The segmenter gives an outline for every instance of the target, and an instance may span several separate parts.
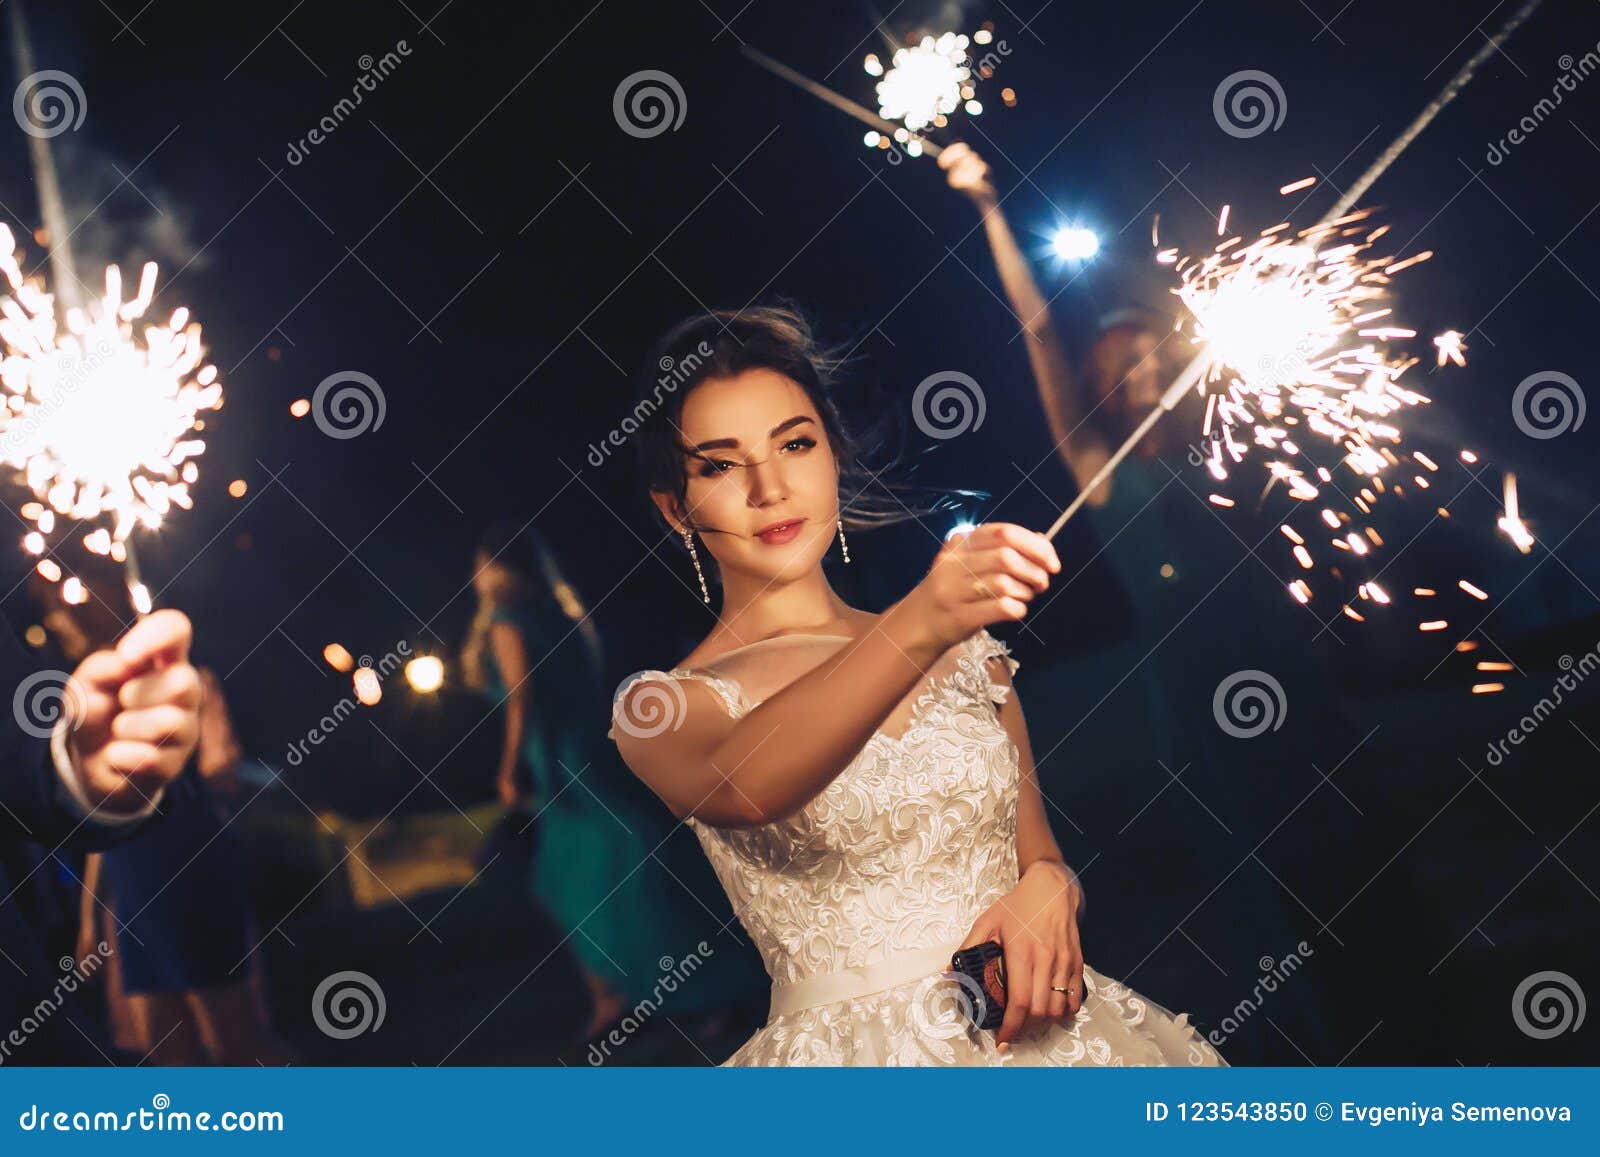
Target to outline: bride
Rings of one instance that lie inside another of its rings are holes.
[[[1187,1021],[1084,963],[1077,924],[1084,894],[1052,836],[1012,675],[1020,666],[986,626],[1020,619],[1062,566],[1048,539],[1013,523],[986,523],[944,542],[924,579],[880,616],[853,609],[834,592],[821,565],[835,538],[848,562],[845,528],[885,521],[872,512],[887,488],[862,463],[862,447],[845,429],[829,392],[835,364],[819,350],[803,317],[786,309],[761,308],[692,317],[665,336],[648,365],[673,371],[642,390],[637,450],[650,500],[687,549],[706,603],[708,571],[723,589],[716,627],[677,667],[634,674],[617,692],[610,735],[630,768],[697,836],[773,981],[769,1020],[724,1065],[1224,1065],[1218,1053]],[[950,968],[954,951],[988,941],[1002,946],[1007,1000],[998,1029],[977,1029],[990,994]]]

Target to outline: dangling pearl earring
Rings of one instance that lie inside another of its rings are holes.
[[[841,517],[838,520],[838,535],[843,553],[843,560],[847,564],[851,561],[848,553],[848,549]]]
[[[691,556],[703,597],[703,602],[709,604],[709,595],[703,572],[699,561],[692,534],[688,529],[684,528],[681,532],[685,545]]]

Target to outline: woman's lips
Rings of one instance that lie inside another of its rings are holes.
[[[785,544],[794,540],[798,535],[805,520],[799,519],[788,523],[774,530],[756,535],[765,544],[774,546]]]

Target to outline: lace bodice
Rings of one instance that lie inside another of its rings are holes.
[[[991,662],[1019,669],[1006,646],[983,629],[949,650],[889,720],[898,725],[874,733],[855,759],[811,802],[788,819],[748,829],[718,829],[691,817],[687,819],[774,981],[781,984],[880,960],[888,954],[961,938],[984,910],[1018,883],[1015,842],[1020,753],[1001,724],[996,709],[1010,691]],[[705,681],[737,719],[786,682],[837,651],[843,636],[779,636],[725,655],[705,668],[642,671],[618,690],[616,702],[640,679]],[[786,655],[776,663],[770,647],[780,643]]]

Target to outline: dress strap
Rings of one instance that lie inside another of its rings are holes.
[[[650,669],[635,673],[623,682],[613,698],[612,726],[606,734],[615,742],[619,727],[630,734],[646,738],[673,728],[682,719],[685,706],[678,683],[687,679],[703,682],[716,693],[731,717],[738,719],[749,710],[740,687],[730,679],[697,669],[675,668],[671,670]],[[624,701],[633,685],[646,680],[671,685],[642,692],[634,698],[632,713],[624,711]]]
[[[1020,668],[1020,662],[1011,656],[1009,647],[1005,642],[994,638],[985,627],[966,640],[967,652],[990,697],[997,704],[1004,703],[1012,689],[1009,685],[996,681],[987,661],[998,657],[1003,659],[1012,675]]]

